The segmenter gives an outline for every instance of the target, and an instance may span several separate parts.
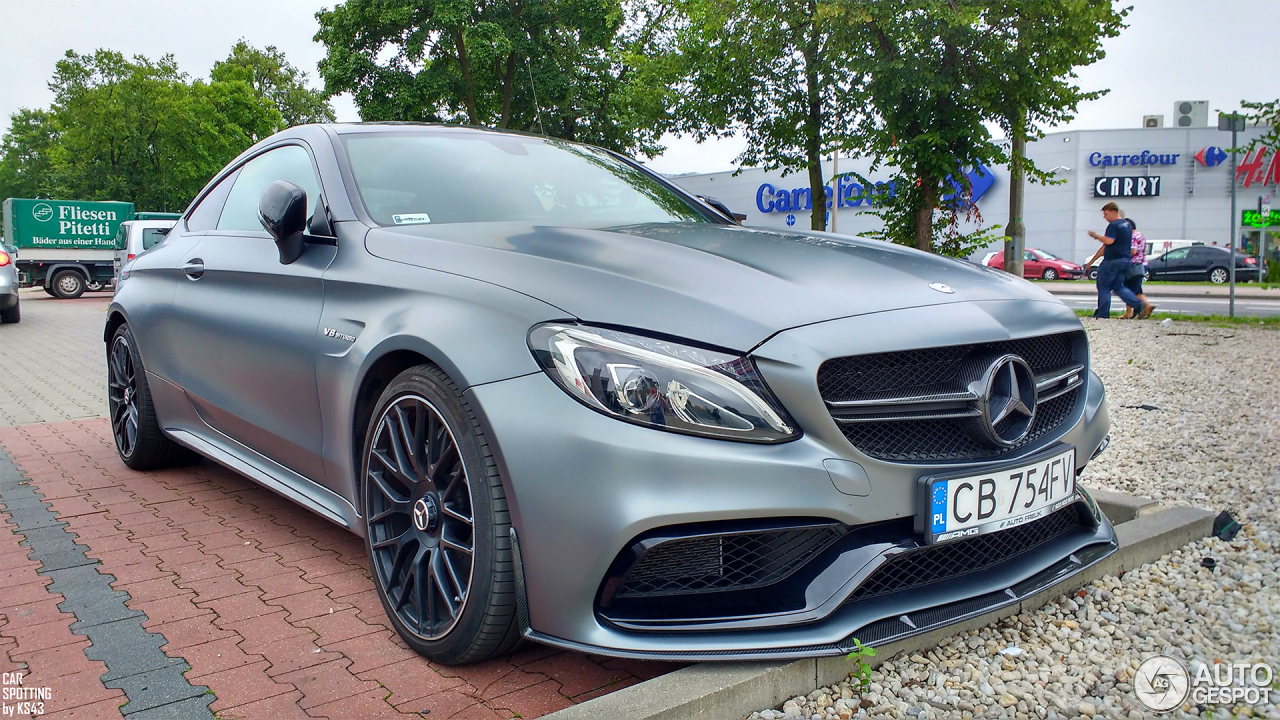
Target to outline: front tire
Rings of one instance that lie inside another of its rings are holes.
[[[1046,268],[1043,273],[1043,279],[1048,281],[1057,280],[1058,278],[1058,274],[1056,270],[1052,268]]]
[[[86,290],[90,292],[97,292],[103,290],[104,286],[102,282],[95,280],[90,280],[86,285]]]
[[[1209,280],[1215,284],[1226,284],[1229,280],[1229,274],[1227,268],[1218,267],[1210,269],[1209,276]]]
[[[366,521],[366,542],[372,574],[380,599],[397,632],[411,648],[433,661],[453,665],[479,662],[511,651],[520,641],[516,612],[509,512],[496,464],[475,414],[457,387],[439,368],[425,364],[403,372],[382,392],[366,435],[361,473]]]
[[[86,284],[83,276],[75,270],[61,270],[52,279],[53,295],[61,299],[77,299],[85,292]]]
[[[146,470],[174,465],[189,458],[190,453],[163,434],[154,410],[144,368],[128,324],[117,327],[107,351],[108,371],[108,404],[113,436],[121,460],[133,470]]]

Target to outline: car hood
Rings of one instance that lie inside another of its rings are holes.
[[[1001,272],[891,244],[825,233],[795,232],[698,223],[668,223],[585,229],[503,222],[404,226],[373,229],[366,237],[366,246],[374,256],[494,283],[544,301],[585,322],[616,325],[689,339],[746,352],[780,330],[833,319],[897,309],[962,302],[1015,299],[1056,302],[1048,293]]]

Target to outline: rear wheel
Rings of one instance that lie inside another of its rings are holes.
[[[1097,268],[1091,268],[1088,272],[1088,279],[1096,281],[1098,273]]]
[[[168,466],[191,458],[189,451],[173,442],[163,434],[154,411],[145,372],[132,335],[128,325],[122,325],[114,333],[107,352],[108,368],[108,403],[113,435],[119,456],[128,467],[138,471]]]
[[[21,317],[20,308],[20,300],[15,298],[15,304],[10,308],[4,310],[0,310],[0,323],[7,324],[12,324],[20,322]]]
[[[84,278],[77,270],[61,270],[52,278],[53,296],[63,299],[74,299],[80,297],[85,292],[86,282]]]
[[[96,292],[100,291],[104,288],[104,284],[102,282],[95,280],[90,280],[86,285],[86,290],[92,292]]]
[[[521,641],[515,616],[514,575],[510,535],[510,521],[503,489],[490,449],[473,411],[451,380],[439,368],[424,365],[407,370],[394,380],[380,398],[367,435],[362,464],[368,552],[375,585],[385,609],[400,636],[418,653],[443,664],[463,664],[484,660],[510,651]]]
[[[1209,276],[1209,280],[1216,284],[1223,284],[1228,282],[1229,278],[1229,274],[1227,268],[1218,267],[1210,269]]]
[[[1046,268],[1043,273],[1043,280],[1058,280],[1058,275],[1057,271],[1053,268]]]

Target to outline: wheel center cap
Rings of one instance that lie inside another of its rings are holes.
[[[429,495],[418,499],[415,503],[412,510],[413,523],[416,529],[421,532],[433,532],[438,524],[439,512],[438,506],[434,497]]]

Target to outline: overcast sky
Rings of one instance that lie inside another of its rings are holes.
[[[276,45],[319,86],[316,64],[324,55],[324,47],[312,39],[318,27],[313,13],[331,3],[307,0],[0,0],[0,128],[7,129],[9,116],[20,107],[46,107],[53,98],[46,86],[56,63],[68,48],[84,54],[100,47],[152,57],[173,53],[181,69],[193,76],[207,76],[214,62],[225,57],[238,38],[257,46]],[[1106,97],[1083,106],[1076,120],[1060,129],[1138,127],[1144,114],[1163,114],[1169,122],[1175,100],[1209,100],[1212,111],[1235,109],[1241,99],[1275,99],[1280,97],[1280,78],[1271,59],[1274,32],[1280,25],[1280,0],[1131,0],[1130,26],[1120,37],[1106,41],[1107,58],[1079,72],[1082,88],[1112,90]],[[735,138],[698,145],[687,139],[668,138],[668,151],[648,164],[665,173],[708,172],[732,169],[744,142]],[[359,120],[356,108],[348,97],[333,99],[338,121]]]

